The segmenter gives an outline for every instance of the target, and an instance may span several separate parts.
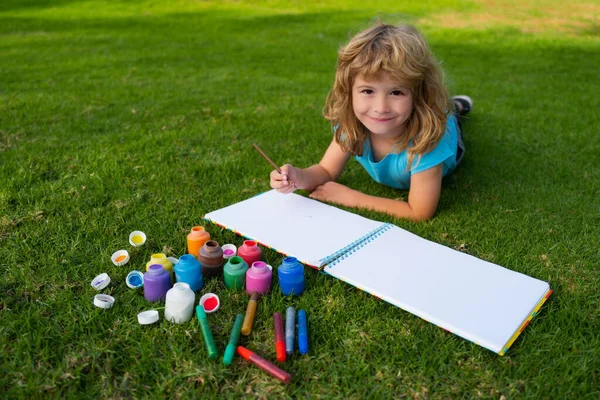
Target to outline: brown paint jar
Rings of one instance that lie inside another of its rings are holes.
[[[207,278],[217,276],[223,276],[223,252],[217,241],[209,240],[199,249],[198,260],[200,261],[202,268],[202,276]]]

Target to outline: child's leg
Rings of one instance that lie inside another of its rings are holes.
[[[452,97],[455,107],[455,111],[452,115],[456,122],[458,134],[458,143],[456,161],[456,165],[458,166],[462,160],[464,156],[465,152],[465,147],[463,139],[462,128],[462,117],[464,117],[472,110],[473,102],[470,97],[463,95]]]
[[[459,165],[463,158],[465,153],[465,147],[463,139],[462,128],[460,118],[457,114],[453,113],[450,118],[454,118],[456,122],[457,128],[458,137],[457,138],[457,145],[456,166],[458,166]]]

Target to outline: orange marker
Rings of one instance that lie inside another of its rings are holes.
[[[284,336],[283,327],[282,317],[280,313],[276,312],[273,316],[275,333],[275,345],[277,357],[278,361],[283,362],[286,360],[286,353]]]

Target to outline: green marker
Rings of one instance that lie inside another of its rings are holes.
[[[197,316],[200,324],[202,333],[204,338],[205,345],[210,359],[214,359],[218,357],[218,351],[216,346],[214,340],[208,321],[206,314],[202,305],[197,305],[196,310]]]
[[[242,314],[237,314],[236,317],[229,341],[224,353],[223,362],[226,365],[230,365],[232,361],[234,354],[235,354],[240,335],[243,322],[243,318],[244,318]]]

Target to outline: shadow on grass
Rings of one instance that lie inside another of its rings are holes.
[[[79,0],[3,0],[0,4],[0,12],[40,9],[61,7],[77,3],[89,3],[89,1]],[[142,2],[138,0],[128,0],[127,3],[140,2]]]

